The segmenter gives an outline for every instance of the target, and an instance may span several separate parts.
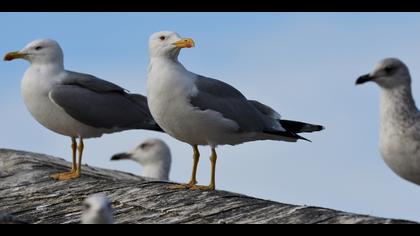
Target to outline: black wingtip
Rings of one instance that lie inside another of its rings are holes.
[[[301,130],[301,132],[316,132],[325,130],[325,126],[319,125],[314,125],[308,124],[306,127],[308,128],[305,130]]]
[[[298,121],[286,120],[279,120],[280,123],[283,128],[291,132],[296,133],[307,133],[321,131],[325,129],[325,127],[321,125],[316,125],[302,122]]]
[[[156,123],[154,123],[150,128],[150,130],[164,133],[166,132]]]
[[[302,140],[312,143],[312,141],[304,137],[297,135],[300,140]]]
[[[309,142],[313,142],[312,141],[293,132],[286,130],[287,131],[270,130],[265,130],[264,133],[274,135],[281,136],[286,138],[290,138],[298,140],[304,140]]]

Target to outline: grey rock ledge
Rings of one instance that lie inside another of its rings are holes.
[[[416,223],[408,221],[388,219],[354,214],[316,207],[304,206],[297,206],[269,201],[223,191],[204,192],[193,190],[168,190],[168,182],[155,181],[130,174],[112,170],[108,170],[84,166],[84,172],[81,178],[69,181],[57,182],[50,179],[48,175],[55,172],[68,171],[71,164],[61,159],[45,155],[5,149],[0,149],[0,216],[7,213],[7,217],[0,217],[0,223],[27,222],[37,224],[64,224],[79,223],[81,211],[81,203],[88,195],[101,192],[109,197],[115,210],[115,217],[116,223],[126,223],[130,224],[145,223],[200,223],[233,224],[245,223],[256,224],[268,223],[279,224],[283,223],[304,224],[395,224]],[[12,222],[2,222],[3,218]]]

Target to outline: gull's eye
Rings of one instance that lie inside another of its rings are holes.
[[[391,74],[389,73],[395,72],[393,71],[397,68],[393,66],[386,66],[384,69],[384,70],[387,74]]]
[[[34,49],[38,51],[42,49],[44,47],[40,46],[38,46]]]
[[[141,150],[142,149],[146,149],[149,145],[149,143],[144,143],[140,145]]]
[[[87,203],[84,203],[83,205],[83,209],[84,211],[88,211],[91,207],[91,205]]]
[[[159,40],[160,39],[162,41],[163,41],[167,38],[164,36],[160,36]]]
[[[144,143],[140,145],[139,144],[139,148],[145,151],[147,151],[155,145],[152,143]]]

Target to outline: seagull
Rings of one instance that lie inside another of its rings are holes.
[[[25,105],[34,118],[45,127],[59,134],[70,137],[72,142],[72,168],[70,172],[53,174],[52,178],[58,180],[67,180],[77,178],[81,175],[81,165],[84,146],[83,139],[100,137],[104,134],[112,133],[132,129],[141,129],[162,131],[153,119],[148,108],[146,96],[130,94],[124,89],[114,84],[87,74],[68,71],[64,69],[63,51],[56,41],[48,39],[41,39],[30,43],[20,51],[8,53],[4,58],[5,62],[17,59],[29,60],[30,64],[24,75],[21,85],[21,92]],[[78,150],[78,166],[75,160]],[[81,139],[77,145],[77,138]]]
[[[114,224],[113,210],[111,204],[106,196],[102,194],[96,194],[87,198],[83,203],[83,209],[81,219],[82,224]]]
[[[233,87],[221,81],[201,76],[187,70],[178,60],[178,56],[182,48],[191,48],[196,45],[191,38],[181,38],[176,32],[165,31],[152,34],[149,39],[149,50],[150,58],[147,83],[148,95],[148,104],[152,115],[161,128],[171,136],[183,142],[190,144],[193,148],[193,168],[191,180],[186,184],[170,186],[175,189],[187,189],[212,190],[216,189],[215,174],[217,157],[216,148],[220,145],[235,145],[247,142],[261,140],[273,140],[295,142],[300,139],[307,140],[296,133],[320,131],[324,127],[305,123],[281,119],[280,114],[268,106],[257,101],[249,100],[239,91]],[[211,146],[211,180],[209,186],[197,186],[196,173],[200,155],[198,146]]]
[[[139,145],[133,150],[129,152],[117,154],[112,157],[111,160],[131,160],[135,161],[139,163],[143,166],[144,170],[143,176],[147,177],[166,181],[169,180],[169,177],[171,165],[171,154],[170,149],[167,144],[163,141],[159,139],[148,139]]]
[[[379,148],[381,156],[385,162],[397,175],[410,182],[420,185],[420,115],[412,95],[411,82],[411,76],[408,68],[401,60],[394,58],[388,58],[380,61],[370,73],[357,78],[356,85],[363,84],[370,81],[375,83],[381,88],[380,101],[380,123]]]

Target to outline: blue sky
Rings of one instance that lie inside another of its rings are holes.
[[[196,48],[181,51],[180,61],[191,71],[228,82],[242,91],[247,97],[269,104],[287,118],[323,124],[327,129],[323,132],[305,135],[314,142],[285,143],[268,141],[249,143],[233,147],[220,147],[217,174],[217,188],[287,203],[313,205],[378,216],[420,220],[419,211],[420,188],[399,178],[383,163],[378,151],[379,103],[379,89],[372,84],[356,88],[353,83],[359,75],[369,72],[377,61],[386,57],[399,57],[412,69],[414,97],[420,100],[420,83],[416,78],[420,76],[420,14],[376,13],[0,13],[0,26],[2,33],[0,52],[18,50],[34,39],[49,38],[57,40],[64,49],[66,69],[93,74],[137,93],[146,94],[146,72],[148,60],[147,42],[150,34],[162,30],[172,30],[196,40]],[[20,81],[28,63],[20,60],[10,63],[0,62],[0,105],[2,109],[0,127],[0,147],[26,150],[54,155],[70,160],[70,140],[46,129],[36,122],[27,111],[20,96]],[[163,134],[137,130],[103,136],[99,139],[87,140],[84,162],[90,165],[121,170],[141,174],[141,167],[133,162],[110,162],[109,158],[115,153],[130,149],[146,138],[157,137],[166,141],[172,149],[173,159],[171,179],[180,182],[188,181],[191,169],[191,147]],[[199,167],[199,181],[207,185],[209,178],[208,148],[201,148],[203,157]]]

